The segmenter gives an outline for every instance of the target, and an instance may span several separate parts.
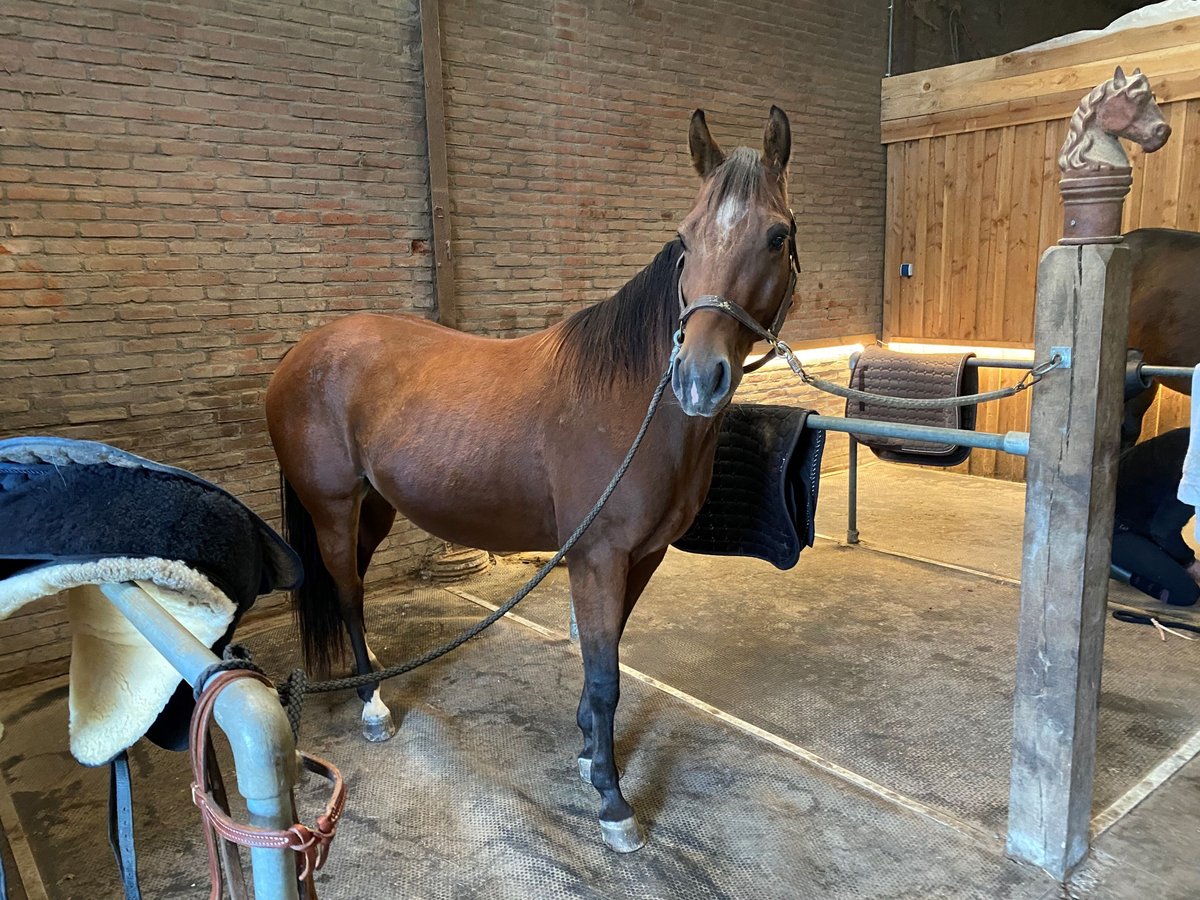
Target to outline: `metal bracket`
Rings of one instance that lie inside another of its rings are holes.
[[[1056,356],[1060,356],[1060,362],[1056,368],[1065,369],[1071,369],[1072,349],[1070,346],[1052,346],[1050,349],[1051,357]]]

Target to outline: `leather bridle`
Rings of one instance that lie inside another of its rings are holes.
[[[792,304],[798,275],[800,271],[796,238],[797,230],[794,215],[790,213],[788,244],[790,275],[789,281],[770,327],[764,327],[740,306],[718,295],[709,294],[701,296],[689,304],[683,294],[682,275],[686,251],[680,257],[677,265],[679,269],[678,294],[681,312],[678,330],[674,337],[676,347],[681,346],[686,322],[695,312],[704,309],[711,309],[729,316],[751,331],[756,337],[771,344],[772,350],[757,360],[742,367],[744,372],[753,372],[777,355],[777,349],[781,343],[779,333]]]

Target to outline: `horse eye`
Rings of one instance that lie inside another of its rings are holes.
[[[782,249],[786,241],[786,235],[780,234],[775,234],[770,238],[769,245],[774,252]]]

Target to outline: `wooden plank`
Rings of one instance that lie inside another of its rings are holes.
[[[952,173],[948,181],[946,226],[944,241],[948,250],[945,254],[947,266],[945,280],[948,289],[943,292],[943,301],[939,308],[937,325],[930,333],[940,337],[961,337],[958,327],[958,312],[968,290],[966,275],[969,258],[973,256],[975,249],[967,236],[977,212],[968,205],[973,173],[972,148],[974,135],[956,136],[953,151],[947,146],[947,164]]]
[[[998,303],[994,291],[996,258],[998,254],[997,237],[1002,211],[998,197],[1000,186],[998,175],[1002,130],[993,130],[978,135],[981,139],[982,164],[979,175],[980,189],[977,275],[974,288],[974,317],[971,330],[961,332],[976,342],[982,340],[986,334],[994,333],[992,327],[995,307],[1002,306],[1002,300]]]
[[[1056,120],[1045,123],[1045,136],[1042,165],[1041,219],[1037,252],[1039,257],[1044,250],[1056,243],[1063,233],[1064,211],[1059,190],[1061,175],[1057,160],[1065,142],[1068,130],[1068,120]],[[1028,340],[1032,340],[1033,310],[1030,306],[1025,322],[1025,328],[1022,332]]]
[[[955,219],[953,201],[953,169],[957,147],[957,136],[949,136],[943,141],[939,141],[935,149],[936,181],[932,184],[934,207],[930,222],[931,235],[929,272],[936,283],[936,292],[928,289],[923,312],[923,326],[921,334],[927,337],[944,337],[941,327],[945,319],[945,309],[949,290],[950,244],[948,236],[953,230]]]
[[[911,302],[905,305],[897,331],[903,333],[911,332],[913,326],[921,322],[921,311],[927,301],[929,261],[928,238],[931,200],[930,191],[932,161],[930,140],[917,141],[918,150],[915,162],[917,187],[916,192],[915,229],[915,263],[916,267],[911,294]]]
[[[1028,342],[1030,335],[1026,322],[1032,309],[1034,275],[1038,250],[1036,246],[1036,228],[1040,221],[1042,159],[1044,152],[1044,134],[1039,132],[1039,123],[1015,128],[1012,169],[1013,177],[1009,215],[1009,227],[1005,277],[1005,319],[1002,337],[1005,341]]]
[[[1188,76],[1200,70],[1200,41],[1187,45],[1135,54],[1121,54],[1116,58],[1098,59],[1054,69],[1004,78],[966,81],[955,80],[940,89],[931,88],[918,94],[898,96],[892,94],[881,98],[881,122],[957,110],[969,110],[992,103],[1035,100],[1069,91],[1083,97],[1097,85],[1112,77],[1116,65],[1125,65],[1130,72],[1136,67],[1144,67],[1156,92],[1172,76]]]
[[[1130,250],[1121,245],[1089,245],[1051,248],[1041,261],[1038,282],[1036,344],[1039,359],[1049,355],[1051,346],[1072,346],[1072,368],[1053,372],[1038,385],[1033,398],[1021,586],[1007,850],[1010,856],[1040,866],[1061,882],[1087,854],[1095,765],[1096,731],[1112,530],[1130,284]]]
[[[1142,198],[1146,185],[1146,181],[1144,177],[1145,165],[1145,154],[1136,146],[1125,144],[1127,150],[1132,171],[1133,182],[1122,211],[1122,231],[1126,232],[1140,228]]]
[[[1141,179],[1144,183],[1140,209],[1140,227],[1176,227],[1180,193],[1183,141],[1168,140],[1167,144],[1153,154],[1143,154],[1144,165]],[[1187,104],[1175,103],[1164,110],[1164,115],[1174,134],[1182,137],[1185,127]]]
[[[881,143],[886,143],[974,131],[1003,126],[1070,117],[1086,92],[1073,89],[1034,98],[983,104],[967,109],[957,109],[885,121],[881,121]],[[1152,78],[1156,99],[1160,106],[1200,98],[1200,72]]]
[[[881,96],[892,99],[943,90],[950,85],[975,83],[1081,65],[1101,60],[1119,60],[1127,56],[1150,53],[1200,42],[1200,16],[1118,32],[1065,46],[1042,49],[1019,50],[1000,56],[901,75],[884,80]]]
[[[995,477],[999,456],[1006,455],[995,451],[976,449],[972,451],[971,466],[971,474],[987,477]],[[976,428],[980,431],[997,432],[998,426],[996,403],[985,403],[976,407]],[[1001,379],[999,369],[977,369],[981,392],[994,390],[1000,386]]]
[[[446,145],[439,0],[421,0],[420,5],[427,142],[430,185],[430,205],[434,247],[435,287],[439,322],[452,327],[458,322],[451,249],[450,204]]]
[[[901,195],[904,211],[901,224],[899,263],[915,263],[917,254],[916,219],[917,194],[918,180],[916,176],[918,142],[909,142],[904,144],[903,167],[904,175]],[[919,307],[924,300],[916,290],[913,278],[898,277],[899,265],[895,267],[899,283],[899,304],[902,311]]]
[[[1200,183],[1200,100],[1192,100],[1185,104],[1184,128],[1183,133],[1173,135],[1170,141],[1179,143],[1181,154],[1181,170],[1180,177],[1181,189],[1177,214],[1177,227],[1187,230],[1200,231],[1200,190],[1196,190]]]
[[[979,285],[980,257],[986,251],[981,245],[984,218],[990,214],[990,207],[984,203],[984,171],[986,164],[986,134],[975,133],[968,136],[967,152],[963,154],[967,170],[967,182],[961,189],[964,205],[964,215],[960,234],[964,259],[962,289],[954,298],[957,309],[956,320],[953,325],[954,333],[968,340],[974,339],[979,306],[982,299]]]
[[[885,230],[883,292],[883,322],[885,333],[898,331],[901,312],[899,267],[900,239],[903,218],[906,213],[902,200],[901,186],[908,176],[903,166],[905,144],[894,144],[887,147],[885,195]]]
[[[1014,163],[1015,127],[1008,127],[987,132],[998,136],[994,209],[991,218],[990,280],[982,290],[986,298],[985,313],[978,330],[978,340],[989,344],[1007,339],[1005,323],[1008,300],[1006,294],[1013,183],[1015,176]]]

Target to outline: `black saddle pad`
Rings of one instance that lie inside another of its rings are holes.
[[[714,464],[712,483],[704,503],[687,532],[673,544],[682,551],[711,555],[737,555],[762,559],[785,571],[795,565],[803,548],[812,546],[815,538],[815,514],[825,433],[803,427],[810,410],[782,406],[733,403],[724,414]]]
[[[202,573],[237,606],[237,613],[228,631],[212,648],[219,655],[230,639],[238,619],[261,593],[294,587],[302,577],[298,557],[261,518],[229,493],[189,472],[153,462],[98,442],[32,437],[0,441],[0,580],[40,566],[123,557],[177,560]],[[189,688],[183,683],[147,736],[171,750],[186,747],[186,729],[193,705]]]

